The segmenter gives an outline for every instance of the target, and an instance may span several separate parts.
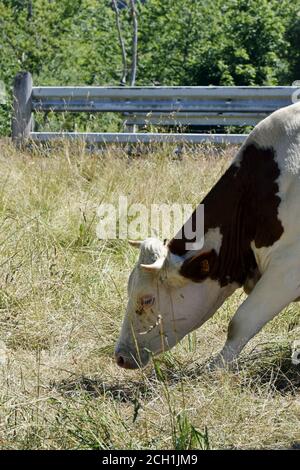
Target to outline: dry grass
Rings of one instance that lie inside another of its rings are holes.
[[[172,147],[152,147],[142,155],[128,155],[121,149],[112,147],[93,155],[81,146],[58,145],[50,151],[34,149],[30,152],[17,152],[7,140],[0,143],[0,320],[0,405],[0,449],[25,449],[178,448],[289,448],[300,439],[300,381],[299,370],[291,364],[290,357],[292,340],[300,338],[298,305],[291,305],[253,340],[240,359],[238,372],[218,371],[209,374],[201,369],[201,363],[220,348],[225,338],[228,321],[243,298],[242,291],[237,292],[204,327],[181,342],[173,351],[162,356],[144,370],[133,372],[124,371],[116,367],[112,358],[113,346],[118,335],[126,301],[126,287],[127,277],[137,254],[123,241],[99,242],[95,236],[96,209],[101,201],[115,202],[120,194],[127,194],[132,201],[145,203],[179,201],[197,203],[223,172],[231,158],[234,150],[217,151],[213,149],[185,149],[180,160]]]

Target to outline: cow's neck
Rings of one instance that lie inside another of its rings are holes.
[[[170,251],[188,260],[192,258],[192,263],[187,261],[182,272],[185,276],[197,281],[202,281],[206,276],[219,281],[222,286],[234,282],[243,285],[245,281],[256,269],[256,261],[250,244],[254,240],[256,247],[269,246],[281,236],[283,229],[281,223],[277,217],[277,211],[280,200],[277,195],[278,187],[276,182],[279,172],[273,150],[259,149],[255,145],[250,145],[244,149],[239,164],[233,164],[229,168],[204,199],[202,203],[204,207],[204,247],[197,253],[188,251],[186,247],[191,241],[184,238],[184,226],[182,231],[183,235],[182,239],[172,239],[169,244]],[[196,210],[192,217],[192,225],[194,232],[196,228]],[[205,259],[209,261],[209,272],[205,273]]]

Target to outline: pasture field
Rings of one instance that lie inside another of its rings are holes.
[[[243,290],[238,290],[204,326],[183,340],[177,347],[152,361],[144,370],[126,371],[120,369],[114,364],[113,351],[126,305],[126,288],[128,275],[138,255],[125,240],[99,241],[96,236],[96,209],[101,202],[116,202],[120,194],[128,195],[130,201],[150,204],[154,202],[181,202],[197,204],[224,171],[236,149],[186,148],[179,157],[172,146],[156,146],[128,155],[122,148],[114,147],[92,154],[81,145],[58,144],[50,150],[35,148],[23,152],[15,149],[7,139],[0,141],[0,403],[0,449],[207,449],[292,448],[300,445],[300,370],[290,362],[293,341],[300,339],[299,304],[292,304],[249,343],[234,370],[207,372],[202,367],[206,360],[220,349],[225,339],[228,321],[244,298]]]

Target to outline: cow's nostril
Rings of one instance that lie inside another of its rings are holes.
[[[124,358],[120,355],[117,355],[116,360],[118,366],[120,367],[124,367],[125,363],[125,362]]]

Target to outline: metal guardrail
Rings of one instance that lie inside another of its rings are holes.
[[[221,144],[223,143],[242,144],[248,134],[209,134],[201,133],[197,134],[193,133],[188,134],[182,133],[129,133],[98,133],[66,132],[49,132],[45,133],[41,132],[31,132],[30,137],[36,141],[43,142],[65,138],[76,140],[82,140],[92,144],[95,143],[140,143],[163,142],[176,143],[189,141],[196,144],[208,142],[208,138],[210,143]]]
[[[75,139],[83,139],[89,142],[189,142],[240,143],[246,138],[245,134],[148,133],[135,132],[107,133],[33,132],[33,112],[118,112],[127,115],[126,121],[128,125],[144,125],[148,123],[161,126],[165,125],[170,126],[254,125],[275,110],[292,103],[292,97],[295,87],[146,87],[34,87],[30,73],[22,72],[16,76],[14,84],[14,109],[12,125],[12,137],[15,142],[22,143],[28,139],[40,141],[47,141],[64,137]]]
[[[255,126],[258,122],[267,117],[269,113],[246,113],[224,112],[220,113],[212,112],[197,112],[184,113],[182,112],[166,113],[151,112],[146,114],[144,113],[125,113],[125,119],[124,124],[127,126],[137,126],[141,127],[152,126],[166,126],[180,128],[186,126]]]

